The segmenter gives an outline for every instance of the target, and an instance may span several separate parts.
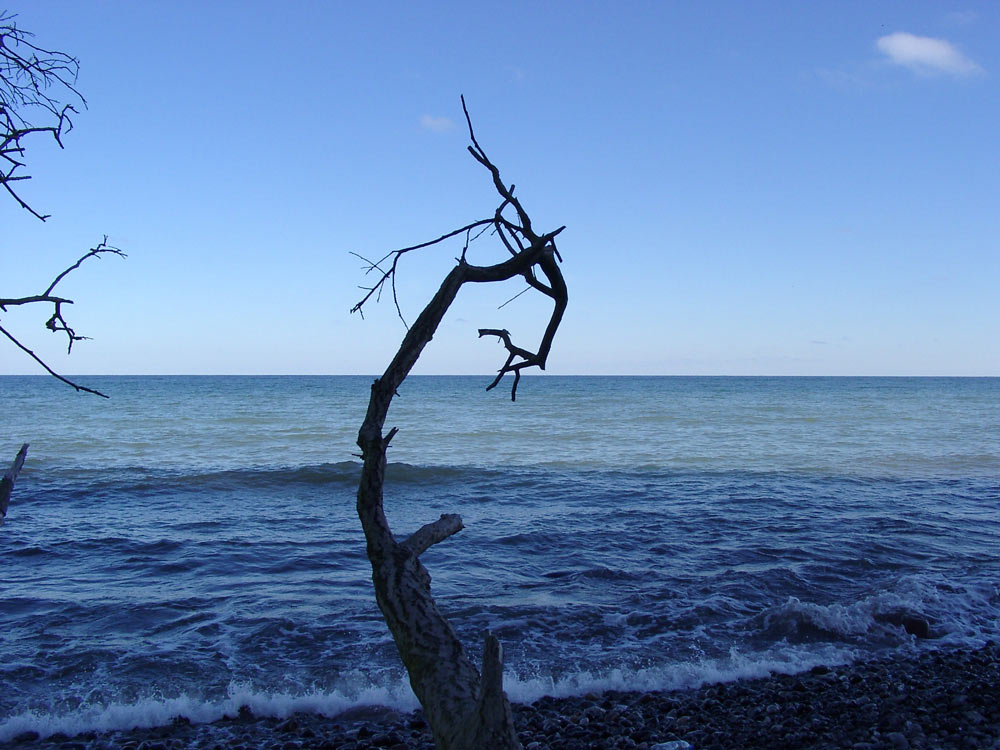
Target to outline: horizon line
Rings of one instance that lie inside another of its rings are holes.
[[[787,378],[945,378],[998,379],[1000,375],[960,374],[707,374],[602,373],[598,374],[533,372],[522,374],[522,377],[554,378],[559,377],[584,378]],[[79,378],[146,377],[337,377],[366,377],[379,378],[380,374],[354,373],[232,373],[119,373],[81,374],[69,373],[64,377]],[[421,373],[407,375],[406,378],[421,377],[447,377],[488,378],[495,377],[496,373]],[[46,373],[0,373],[0,377],[23,377],[54,378]]]

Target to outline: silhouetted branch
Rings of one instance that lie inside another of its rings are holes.
[[[35,134],[49,134],[62,149],[62,135],[73,128],[71,115],[77,112],[74,103],[86,107],[86,101],[76,87],[80,61],[68,54],[43,48],[32,41],[33,35],[17,26],[16,16],[0,10],[0,185],[21,207],[43,222],[49,217],[37,211],[15,189],[16,183],[32,178],[22,172],[27,169],[26,145]],[[41,303],[52,305],[52,313],[44,325],[52,332],[64,333],[67,337],[67,352],[71,352],[74,342],[87,338],[76,333],[65,319],[63,307],[73,301],[53,294],[56,285],[89,258],[108,253],[125,256],[121,250],[108,245],[106,235],[104,240],[59,274],[41,295],[0,298],[0,313],[10,307]],[[107,397],[97,391],[77,384],[58,374],[8,330],[0,326],[0,332],[53,376],[77,390]],[[36,123],[36,115],[43,120]]]
[[[8,307],[21,306],[40,303],[53,305],[53,312],[44,325],[51,331],[65,333],[67,337],[67,353],[71,353],[73,343],[89,338],[76,333],[63,316],[63,305],[73,304],[72,300],[52,294],[53,290],[68,274],[77,269],[90,258],[97,258],[105,254],[112,254],[121,257],[126,257],[125,253],[118,248],[108,245],[106,236],[99,245],[91,249],[70,266],[58,274],[42,294],[15,298],[0,298],[0,312],[6,312]],[[107,398],[105,394],[77,384],[58,374],[37,355],[18,340],[14,335],[1,326],[0,332],[38,363],[49,373],[61,381],[80,391],[91,393]]]
[[[42,48],[31,41],[33,35],[17,26],[14,15],[0,12],[0,184],[20,206],[42,221],[49,217],[33,209],[17,192],[12,183],[31,178],[17,172],[26,168],[24,140],[29,136],[41,133],[49,133],[62,149],[62,134],[72,129],[71,113],[76,113],[75,106],[61,102],[65,96],[86,107],[86,101],[75,86],[79,69],[79,60],[67,54]],[[33,125],[32,112],[54,120],[50,125]]]
[[[389,252],[377,261],[371,261],[357,253],[350,253],[369,264],[366,274],[374,270],[380,271],[381,275],[373,287],[367,288],[367,294],[351,308],[350,313],[361,312],[363,307],[374,294],[377,302],[386,281],[390,281],[399,317],[403,319],[396,297],[394,282],[399,259],[406,253],[438,244],[446,240],[481,226],[487,226],[493,223],[489,218],[477,221],[432,240]],[[382,269],[382,264],[391,258],[391,266],[387,269]]]
[[[514,185],[507,187],[501,177],[499,170],[490,160],[476,138],[463,96],[462,105],[472,143],[468,148],[469,153],[490,172],[494,185],[502,200],[491,219],[481,219],[429,241],[389,252],[377,261],[370,261],[354,253],[368,264],[367,273],[377,270],[381,276],[350,312],[361,312],[365,304],[374,296],[377,301],[386,282],[390,283],[397,312],[405,324],[399,305],[395,283],[399,260],[405,253],[432,246],[464,233],[466,240],[457,266],[453,269],[455,290],[467,281],[480,282],[502,281],[517,275],[522,276],[529,286],[554,300],[553,311],[537,352],[512,346],[508,332],[504,341],[510,355],[496,378],[486,389],[492,390],[506,373],[514,373],[511,396],[515,401],[521,370],[534,366],[544,370],[551,344],[567,304],[568,294],[557,260],[561,260],[554,240],[565,227],[540,235],[534,233],[529,216],[514,193]],[[482,230],[473,239],[471,231],[482,226],[484,230],[491,226],[511,256],[507,261],[490,266],[472,266],[465,259],[470,242],[482,235]],[[436,304],[444,304],[441,315],[454,297],[440,299],[436,296],[425,310],[425,314]],[[536,277],[535,268],[540,269],[549,283],[543,283]],[[503,213],[510,207],[516,216],[508,217]],[[390,266],[384,267],[385,262],[391,260]]]

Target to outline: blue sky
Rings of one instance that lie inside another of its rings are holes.
[[[347,314],[365,280],[358,259],[431,238],[493,212],[498,202],[485,172],[467,153],[459,94],[466,96],[480,143],[519,193],[537,228],[567,227],[560,240],[571,304],[549,360],[549,373],[575,374],[1000,375],[1000,4],[983,2],[551,2],[457,3],[54,2],[8,2],[39,43],[73,53],[82,60],[79,87],[89,101],[61,150],[36,141],[25,198],[53,217],[43,225],[8,200],[0,203],[3,293],[33,293],[105,234],[130,257],[89,264],[65,282],[64,294],[76,300],[70,321],[90,337],[67,359],[61,342],[42,328],[43,312],[11,311],[3,321],[66,373],[378,373],[404,334],[391,303],[369,308],[364,319]],[[489,373],[502,364],[502,347],[476,337],[477,327],[507,327],[524,345],[538,340],[548,306],[527,294],[498,311],[522,286],[505,286],[465,289],[415,371],[423,373]],[[404,311],[413,319],[459,251],[445,246],[405,258],[398,286]],[[34,364],[7,345],[0,347],[0,373],[37,373]],[[503,255],[482,240],[471,260],[489,264]]]

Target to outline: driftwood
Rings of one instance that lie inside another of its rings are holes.
[[[29,445],[23,444],[16,456],[10,468],[0,479],[0,519],[4,518],[9,505],[10,497],[15,483],[24,463]]]
[[[567,289],[558,265],[555,238],[563,229],[537,234],[526,212],[477,142],[463,98],[462,102],[472,144],[468,152],[489,171],[502,201],[493,216],[468,225],[429,242],[398,250],[367,266],[382,275],[352,311],[358,311],[389,282],[397,308],[395,276],[399,260],[405,253],[465,234],[465,245],[455,267],[447,274],[436,294],[409,328],[399,348],[383,375],[372,384],[369,406],[358,437],[363,464],[356,505],[365,534],[377,600],[440,750],[511,750],[521,747],[513,722],[510,705],[502,687],[502,647],[493,633],[485,633],[481,672],[475,668],[452,627],[430,594],[430,576],[418,557],[426,550],[463,529],[461,516],[446,513],[399,543],[391,531],[382,505],[387,450],[398,429],[383,430],[391,400],[437,328],[461,287],[467,282],[493,282],[522,277],[530,287],[553,299],[553,311],[536,353],[515,345],[506,329],[479,329],[479,336],[498,336],[509,354],[487,391],[495,387],[508,372],[513,375],[511,396],[514,400],[522,369],[533,366],[543,369],[555,334],[567,304]],[[493,266],[474,266],[465,260],[470,241],[491,229],[512,257]],[[535,276],[538,269],[546,281]]]

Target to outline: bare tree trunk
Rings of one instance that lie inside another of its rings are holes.
[[[10,496],[19,473],[23,466],[29,445],[23,444],[16,456],[10,468],[0,479],[0,519],[4,518],[9,505]]]
[[[387,450],[397,430],[382,434],[391,400],[427,345],[464,282],[500,282],[520,275],[533,288],[554,299],[554,308],[537,353],[513,345],[506,330],[480,329],[480,335],[498,335],[508,351],[508,359],[488,389],[497,385],[505,373],[513,373],[512,400],[515,396],[521,369],[534,365],[544,369],[548,352],[567,303],[566,286],[556,261],[558,254],[554,239],[563,228],[540,236],[533,231],[528,216],[477,143],[466,111],[472,145],[468,151],[489,170],[503,202],[491,218],[481,220],[429,242],[392,252],[368,268],[383,272],[379,281],[353,310],[357,311],[390,280],[395,298],[395,274],[399,258],[405,253],[465,233],[467,241],[461,257],[407,333],[385,373],[372,384],[368,410],[358,438],[363,464],[356,505],[365,534],[377,601],[392,635],[440,750],[515,750],[520,748],[508,699],[502,689],[502,646],[493,634],[485,633],[481,673],[471,662],[450,623],[438,608],[430,592],[430,575],[418,558],[425,550],[463,529],[461,517],[446,513],[399,543],[392,534],[382,506]],[[490,266],[472,266],[464,259],[472,230],[493,228],[511,255],[506,261]],[[509,219],[502,214],[509,206],[517,215]],[[379,265],[391,257],[393,262],[387,271]],[[547,284],[535,276],[536,266],[544,274]]]

